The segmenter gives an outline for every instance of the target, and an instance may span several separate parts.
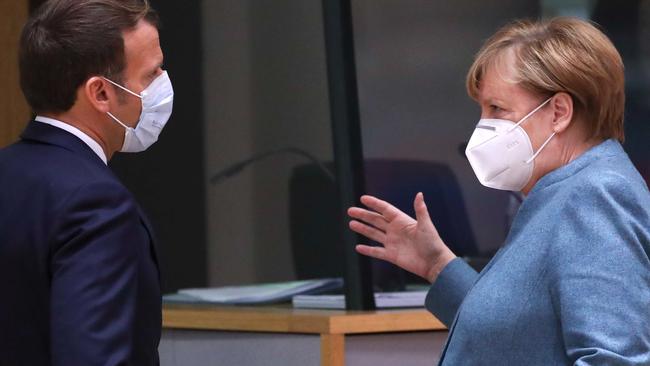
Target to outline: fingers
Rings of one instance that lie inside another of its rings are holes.
[[[381,247],[362,245],[357,245],[356,248],[357,252],[363,255],[364,255],[382,260],[387,260],[387,257],[385,248]]]
[[[417,223],[419,228],[431,233],[436,237],[439,235],[436,228],[431,219],[426,205],[424,199],[423,195],[421,192],[416,195],[414,202],[414,206],[416,214]]]
[[[392,205],[387,202],[368,195],[361,196],[361,201],[364,205],[373,210],[381,214],[385,217],[387,221],[390,221],[398,215],[403,213],[401,211]]]
[[[348,215],[352,218],[360,220],[373,226],[380,230],[385,232],[387,227],[388,223],[384,217],[380,214],[360,208],[354,207],[348,209]]]
[[[372,240],[382,243],[386,243],[386,234],[382,231],[358,221],[352,220],[349,224],[350,229]]]
[[[424,201],[423,192],[418,192],[414,200],[414,209],[416,214],[416,218],[418,222],[429,222],[431,221],[428,210]]]

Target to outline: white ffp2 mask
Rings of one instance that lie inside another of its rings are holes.
[[[174,92],[170,79],[166,71],[163,71],[140,95],[104,77],[104,79],[125,91],[141,99],[142,103],[142,111],[138,122],[135,128],[129,127],[109,112],[106,113],[114,120],[125,128],[125,137],[121,152],[140,152],[145,150],[158,140],[159,135],[166,124],[172,113]]]
[[[552,98],[549,98],[517,122],[501,119],[480,119],[469,141],[465,152],[475,174],[482,185],[496,189],[514,191],[520,191],[530,180],[533,170],[533,161],[555,134],[554,131],[535,153],[528,135],[520,125],[528,118],[549,102]]]

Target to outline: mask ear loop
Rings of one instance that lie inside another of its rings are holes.
[[[552,98],[553,97],[549,97],[549,98],[522,118],[510,131],[514,130],[516,128],[522,124],[523,122],[537,111],[547,104]],[[543,149],[550,141],[555,135],[557,133],[553,132],[545,141],[539,149],[534,153],[532,157],[525,161],[526,164],[528,164],[534,160]]]
[[[541,104],[526,115],[509,130],[508,132],[510,132],[517,128],[519,126],[527,119],[544,106],[553,98],[551,97],[550,97]]]
[[[114,82],[111,80],[107,78],[102,76],[102,78],[110,83],[123,90],[141,99],[143,98],[142,96],[126,88],[119,84]]]
[[[143,98],[142,96],[136,93],[135,93],[119,84],[114,82],[111,80],[107,78],[102,76],[102,78],[117,87],[141,99]],[[108,115],[119,124],[128,130],[133,130],[133,128],[128,126],[123,123],[117,118],[112,114],[109,112],[107,112]]]
[[[544,148],[556,134],[556,132],[553,132],[546,140],[532,157],[525,161],[526,164],[528,164],[534,160],[537,156]]]
[[[117,118],[112,114],[110,112],[106,112],[111,118],[123,127],[128,130],[133,130],[133,128],[128,126],[123,123]]]

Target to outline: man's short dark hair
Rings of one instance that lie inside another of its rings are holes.
[[[146,0],[48,0],[40,6],[30,18],[22,31],[19,50],[20,85],[27,101],[35,113],[51,112],[56,113],[68,111],[75,103],[77,89],[89,78],[96,75],[108,77],[120,82],[122,73],[126,66],[123,33],[134,28],[141,19],[157,27],[158,23],[158,16]]]

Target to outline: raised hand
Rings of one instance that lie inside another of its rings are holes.
[[[356,220],[351,220],[349,225],[352,230],[382,244],[382,247],[359,245],[355,249],[361,254],[387,261],[426,279],[430,282],[434,282],[440,272],[455,256],[442,240],[439,235],[429,216],[422,193],[418,193],[415,198],[414,205],[417,219],[414,219],[390,204],[375,197],[366,195],[361,197],[361,201],[368,209],[353,207],[348,209],[348,215]]]

